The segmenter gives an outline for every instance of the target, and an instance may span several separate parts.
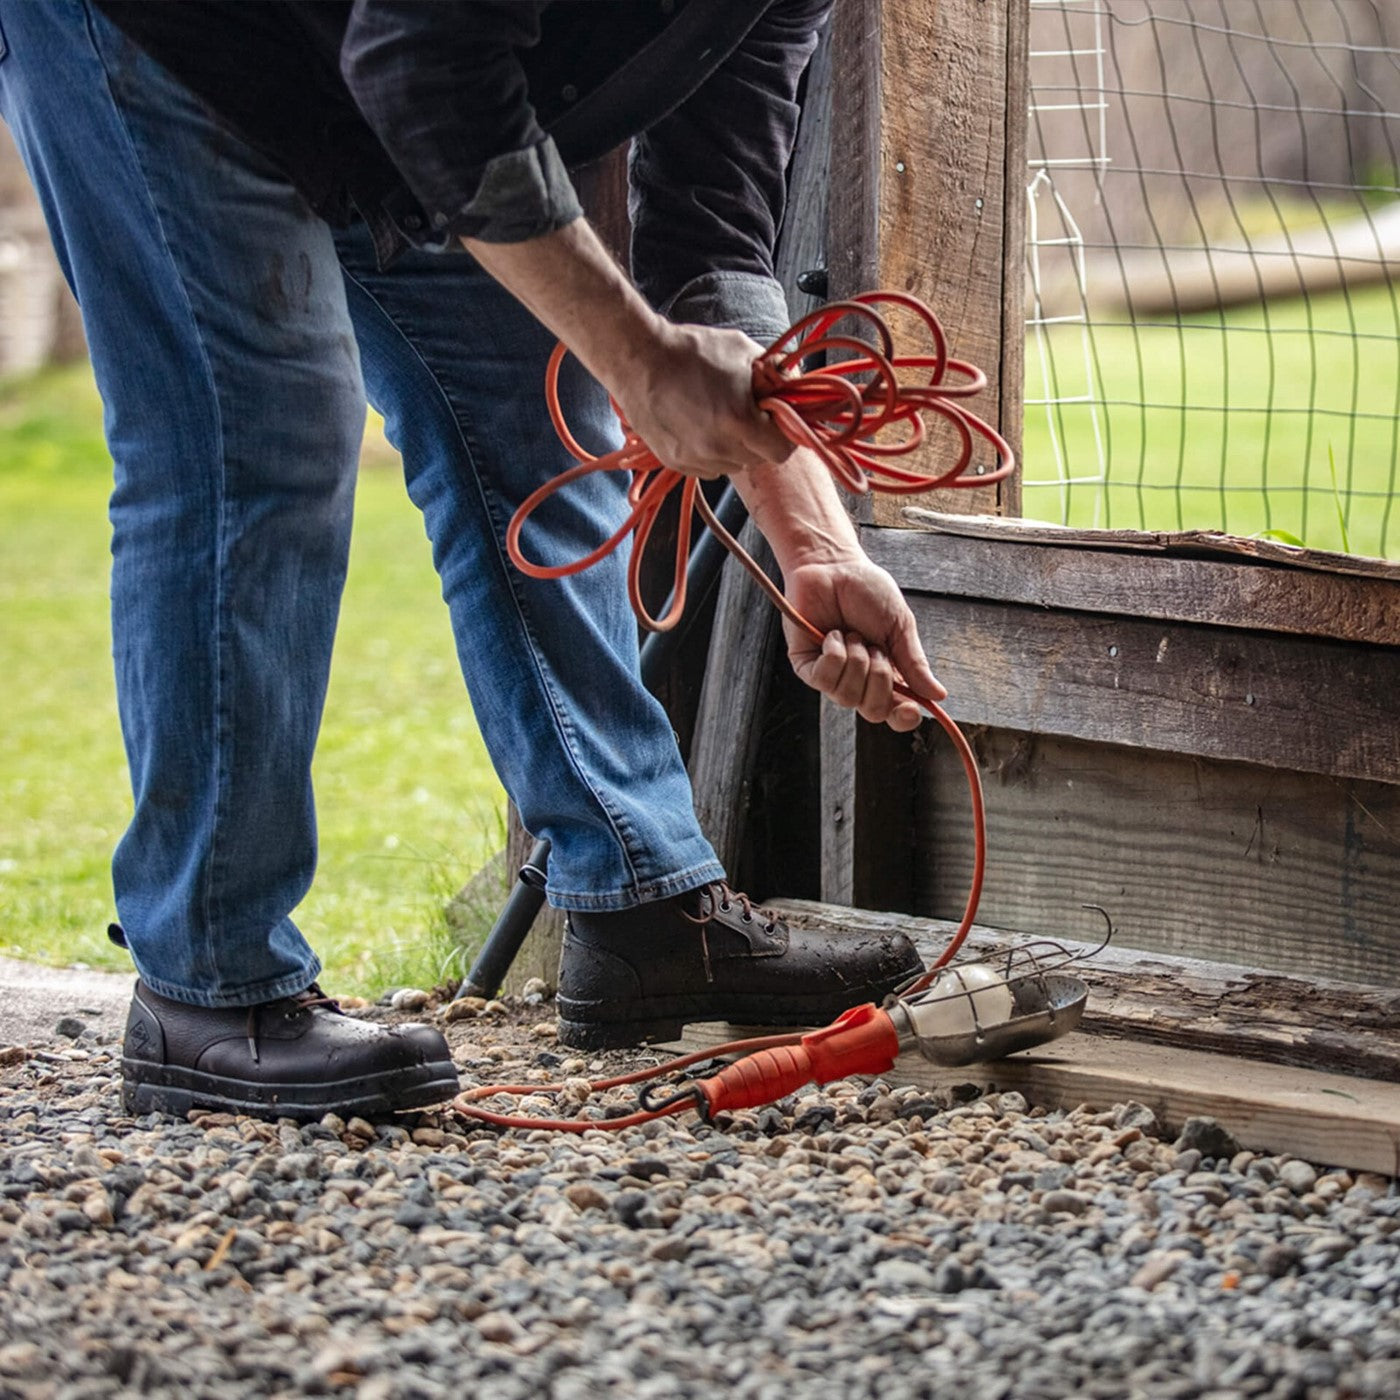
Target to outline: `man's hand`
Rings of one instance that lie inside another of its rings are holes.
[[[766,462],[780,462],[792,453],[792,445],[754,401],[752,367],[763,348],[741,332],[660,322],[658,343],[632,364],[613,392],[630,425],[665,466],[687,474],[708,478],[748,469]]]
[[[893,694],[896,670],[912,689],[932,700],[943,700],[947,692],[932,674],[919,639],[913,615],[892,578],[860,552],[845,558],[801,564],[785,573],[785,594],[796,609],[826,635],[820,645],[806,632],[784,619],[789,658],[798,677],[840,705],[857,710],[864,718],[902,732],[916,728],[924,716],[918,704]]]

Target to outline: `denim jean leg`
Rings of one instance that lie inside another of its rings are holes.
[[[423,512],[478,723],[500,777],[529,830],[552,841],[548,897],[560,908],[619,909],[695,887],[724,873],[696,821],[689,783],[667,715],[640,682],[636,623],[625,597],[626,550],[584,573],[558,581],[531,580],[509,563],[502,541],[515,506],[542,481],[572,464],[549,423],[542,384],[553,337],[465,254],[406,254],[386,272],[377,271],[364,229],[337,234],[370,400],[384,413],[389,436],[404,455],[409,494]],[[542,510],[524,539],[528,552],[547,563],[577,557],[611,534],[626,513],[625,482],[616,474],[576,483]],[[616,445],[616,427],[602,390],[575,365],[566,371],[565,402],[570,423],[591,451]]]
[[[55,245],[82,307],[114,462],[112,616],[119,709],[133,785],[134,814],[112,866],[118,910],[141,976],[159,993],[199,1005],[238,1006],[293,993],[312,982],[320,966],[289,916],[311,884],[316,848],[310,772],[345,569],[364,402],[357,354],[330,232],[271,166],[213,121],[201,105],[82,0],[5,4],[0,14],[10,52],[0,64],[0,103],[39,191]]]

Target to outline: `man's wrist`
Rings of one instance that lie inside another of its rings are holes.
[[[856,529],[825,466],[809,449],[798,448],[782,463],[763,464],[732,478],[754,521],[769,543],[780,568],[787,574],[803,566],[837,564],[865,558]]]

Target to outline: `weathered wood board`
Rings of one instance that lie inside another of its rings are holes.
[[[924,530],[1007,544],[1045,544],[1096,551],[1116,551],[1202,557],[1277,565],[1316,573],[1350,575],[1400,582],[1400,562],[1299,546],[1253,536],[1239,536],[1211,530],[1148,530],[1121,528],[1087,529],[1016,517],[956,514],[909,505],[904,512],[907,522]]]
[[[1368,577],[1243,561],[1070,545],[1012,538],[996,542],[956,534],[865,528],[861,539],[870,556],[893,574],[905,590],[1071,610],[1400,646],[1400,567],[1393,578]]]
[[[973,731],[987,789],[990,851],[983,920],[1027,932],[1062,933],[1084,900],[1109,908],[1129,945],[1316,975],[1400,985],[1400,585],[1394,566],[1375,561],[1344,575],[1306,550],[1284,564],[1251,556],[1254,544],[1117,531],[1113,540],[1008,521],[942,516],[936,533],[865,529],[866,545],[909,593],[936,671],[950,691],[948,711]],[[915,826],[902,845],[914,871],[915,895],[840,899],[951,917],[959,913],[972,867],[968,804],[962,768],[941,735],[930,726],[915,744],[912,799],[902,790],[911,768],[889,756],[823,797],[830,806],[861,787],[883,789],[897,811],[915,811]]]
[[[821,702],[821,897],[829,901],[864,906],[878,904],[898,908],[912,907],[918,893],[912,856],[917,831],[914,782],[918,757],[909,736],[896,735],[882,726],[871,725],[825,699]]]
[[[1235,1059],[1227,1056],[1073,1033],[1042,1048],[988,1064],[951,1069],[940,1068],[912,1053],[903,1055],[882,1079],[894,1085],[915,1085],[935,1089],[970,1083],[988,1091],[1019,1091],[1032,1103],[1069,1109],[1085,1104],[1100,1110],[1129,1100],[1147,1104],[1167,1131],[1174,1134],[1189,1116],[1216,1118],[1246,1148],[1269,1153],[1289,1153],[1320,1164],[1394,1175],[1400,1174],[1400,1087],[1387,1083]],[[720,1024],[692,1025],[675,1049],[689,1052],[759,1031]]]
[[[1006,731],[974,734],[986,792],[989,852],[980,921],[996,927],[1055,937],[1093,928],[1080,906],[1090,901],[1106,908],[1119,928],[1120,945],[1373,985],[1400,986],[1400,787]],[[930,736],[917,776],[916,895],[908,909],[945,918],[960,916],[971,872],[972,850],[965,776],[950,746],[937,734]]]
[[[1334,776],[1400,782],[1400,649],[1284,635],[915,593],[909,598],[935,669],[950,694],[946,708],[959,723],[1004,727],[1216,759],[1231,759]]]
[[[930,304],[943,322],[955,354],[982,367],[990,384],[973,408],[1001,428],[1015,446],[1019,443],[1023,366],[1026,62],[1027,8],[1021,0],[887,0],[871,5],[848,0],[836,7],[832,49],[841,92],[834,114],[832,181],[842,198],[832,201],[829,268],[832,297],[885,287],[911,292]],[[948,510],[1014,513],[1020,506],[1016,479],[984,489],[933,492],[917,499]],[[905,498],[875,502],[874,519],[898,526]]]

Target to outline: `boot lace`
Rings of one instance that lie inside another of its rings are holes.
[[[301,992],[278,1000],[293,1004],[298,1010],[306,1010],[319,1006],[325,1007],[335,1012],[341,1012],[340,1004],[333,998],[326,995],[317,983],[313,983]],[[260,1054],[257,1042],[259,1013],[266,1008],[278,1005],[278,1001],[254,1004],[248,1008],[246,1030],[249,1052],[254,1064],[260,1063]]]
[[[754,904],[746,894],[734,890],[724,881],[715,881],[701,887],[700,894],[708,900],[708,912],[691,913],[681,908],[682,915],[688,920],[703,927],[717,912],[728,913],[737,903],[742,923],[752,923],[757,916],[762,922],[762,928],[765,933],[773,933],[777,922],[777,915]],[[697,903],[697,908],[704,911],[707,907],[702,898]]]

